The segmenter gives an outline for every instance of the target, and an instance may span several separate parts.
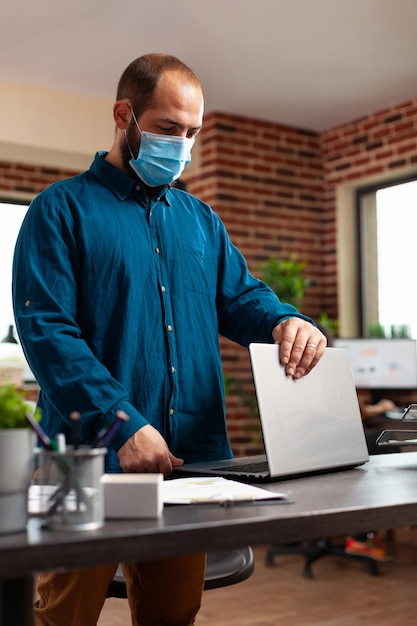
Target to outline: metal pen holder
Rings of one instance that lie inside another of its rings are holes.
[[[107,448],[90,448],[82,446],[76,449],[69,447],[63,452],[41,449],[37,450],[41,507],[47,524],[50,528],[70,530],[87,530],[100,528],[104,523],[104,513],[103,490],[100,479],[104,471],[104,458]]]

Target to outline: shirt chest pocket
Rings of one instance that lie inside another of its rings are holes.
[[[190,240],[182,240],[177,242],[179,248],[181,264],[181,270],[184,287],[189,290],[194,292],[208,295],[214,294],[216,289],[214,271],[214,259],[208,254],[204,243]]]

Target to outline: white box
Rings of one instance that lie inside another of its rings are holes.
[[[104,474],[101,478],[104,494],[104,501],[105,519],[111,519],[158,518],[163,511],[162,489],[163,474],[153,474],[121,473],[119,474]]]

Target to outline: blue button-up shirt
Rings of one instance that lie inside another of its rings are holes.
[[[91,442],[102,427],[112,422],[119,408],[127,413],[129,420],[112,440],[107,457],[106,471],[120,471],[116,452],[132,434],[149,422],[160,431],[172,452],[188,462],[230,457],[231,451],[227,436],[222,369],[218,337],[219,333],[247,347],[250,342],[272,342],[272,328],[285,318],[301,315],[290,305],[281,303],[269,288],[250,274],[244,258],[231,242],[221,221],[210,207],[189,194],[174,188],[165,187],[150,201],[138,180],[128,176],[104,160],[105,153],[98,153],[89,170],[68,180],[55,183],[33,200],[21,229],[16,246],[13,273],[13,294],[17,328],[29,364],[41,388],[39,403],[42,410],[42,426],[51,438],[59,432],[71,434],[71,411],[80,412],[79,432],[82,442]]]

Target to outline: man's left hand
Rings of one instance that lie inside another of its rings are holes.
[[[298,379],[310,372],[318,362],[323,354],[327,344],[327,340],[321,331],[310,323],[299,318],[290,318],[282,322],[274,328],[272,335],[275,343],[280,345],[280,362],[286,366],[286,372],[287,376],[291,376],[295,379]]]

